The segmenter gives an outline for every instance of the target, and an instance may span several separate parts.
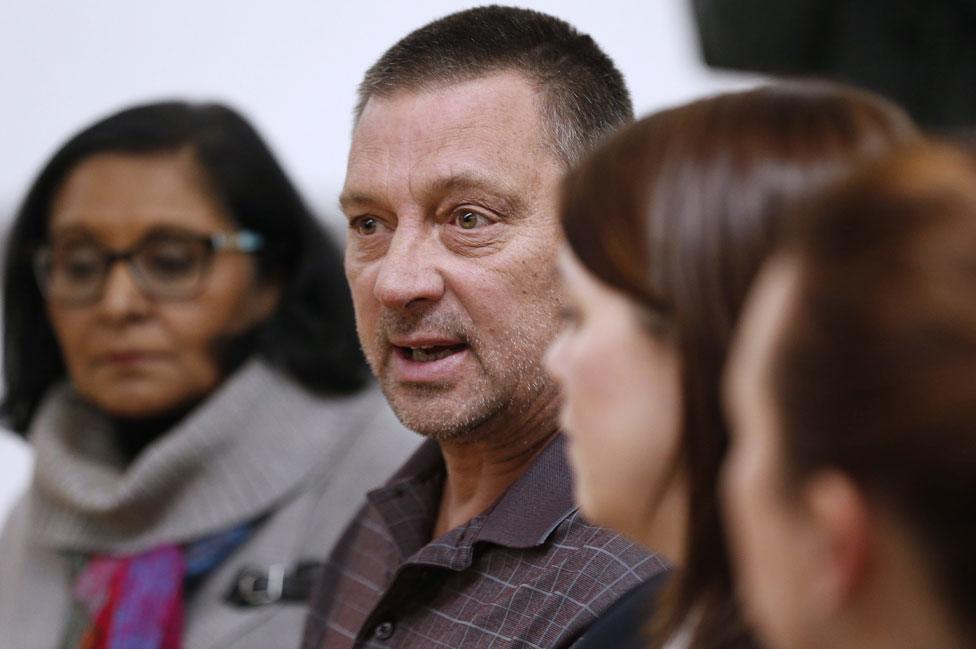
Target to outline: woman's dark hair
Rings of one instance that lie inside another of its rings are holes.
[[[680,358],[683,403],[681,440],[673,472],[684,472],[690,489],[685,565],[666,590],[652,625],[654,642],[660,646],[690,619],[695,620],[692,647],[731,647],[750,643],[733,600],[727,553],[717,502],[717,476],[729,439],[720,404],[720,378],[731,336],[750,283],[772,244],[784,204],[835,179],[858,159],[882,153],[897,143],[917,138],[915,127],[902,111],[878,97],[842,87],[825,84],[785,83],[706,99],[655,114],[622,129],[567,177],[562,198],[563,222],[569,246],[585,267],[602,281],[628,294],[648,314],[649,333],[671,342]]]
[[[282,294],[277,310],[264,324],[221,349],[220,360],[227,371],[255,352],[312,390],[347,394],[364,386],[368,373],[356,336],[350,295],[343,275],[340,252],[315,219],[259,134],[240,114],[225,105],[166,102],[134,106],[107,117],[75,135],[58,150],[36,178],[16,216],[7,243],[4,285],[4,372],[7,390],[2,408],[12,428],[24,433],[47,389],[65,374],[64,362],[32,270],[31,252],[47,239],[51,203],[67,176],[85,159],[99,153],[153,154],[192,149],[214,197],[239,226],[261,234],[266,244],[257,255],[259,273],[282,282]]]
[[[897,519],[925,552],[919,558],[961,628],[976,638],[976,450],[976,377],[976,159],[957,150],[933,146],[900,152],[867,167],[846,182],[805,206],[777,255],[797,268],[798,279],[767,369],[782,440],[785,486],[794,487],[823,468],[840,471],[856,482],[870,500]]]

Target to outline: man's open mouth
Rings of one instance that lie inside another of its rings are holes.
[[[418,362],[430,362],[442,359],[466,349],[469,345],[462,343],[454,345],[445,346],[404,347],[400,346],[395,347],[396,351],[401,357]]]

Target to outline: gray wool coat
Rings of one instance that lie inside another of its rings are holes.
[[[32,485],[12,511],[0,538],[0,649],[57,649],[61,644],[71,605],[70,591],[75,575],[71,555],[136,553],[163,543],[184,543],[256,518],[262,521],[245,543],[213,570],[185,601],[184,649],[292,649],[300,644],[306,612],[304,603],[279,603],[241,609],[224,601],[244,566],[292,568],[299,561],[324,558],[362,501],[366,491],[381,484],[418,445],[420,437],[402,428],[375,387],[353,397],[318,398],[257,360],[236,373],[206,402],[126,467],[111,446],[104,422],[65,385],[52,392],[36,416],[30,434],[37,460]]]

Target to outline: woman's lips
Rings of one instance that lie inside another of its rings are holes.
[[[155,360],[160,357],[160,353],[138,350],[120,351],[110,352],[99,356],[102,363],[113,366],[118,366],[127,367],[137,365]]]

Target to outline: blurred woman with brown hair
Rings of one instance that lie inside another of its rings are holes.
[[[567,243],[560,262],[566,293],[566,328],[551,348],[546,362],[563,389],[562,424],[570,440],[570,456],[576,475],[576,493],[583,513],[593,522],[617,529],[671,560],[678,570],[662,594],[652,629],[654,646],[709,648],[751,645],[734,604],[715,482],[728,440],[720,409],[719,381],[731,335],[746,291],[772,240],[784,204],[824,186],[856,163],[918,136],[903,112],[879,98],[835,85],[783,84],[709,98],[653,115],[621,130],[566,178],[562,208]],[[584,646],[645,646],[642,634],[656,582],[634,592],[593,627]]]
[[[953,149],[924,148],[903,152],[876,163],[803,209],[782,245],[762,271],[749,301],[732,355],[727,392],[734,439],[724,478],[729,527],[747,612],[763,641],[775,649],[971,648],[976,645],[976,323],[976,160]]]

